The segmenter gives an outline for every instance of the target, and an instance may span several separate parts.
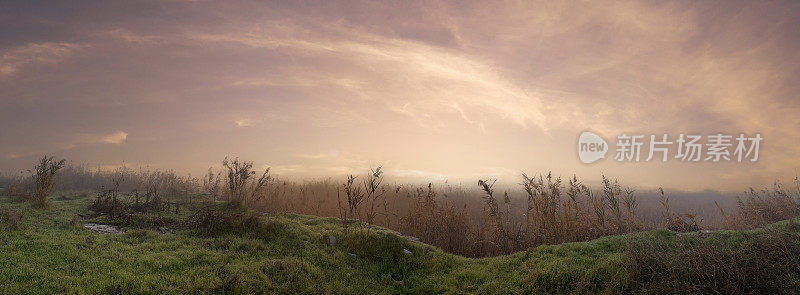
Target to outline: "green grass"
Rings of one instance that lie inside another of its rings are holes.
[[[524,252],[492,258],[472,259],[446,253],[435,247],[405,239],[393,231],[382,229],[344,231],[339,220],[292,214],[260,217],[266,231],[250,234],[227,234],[203,235],[187,229],[172,234],[162,234],[146,230],[134,230],[118,235],[99,235],[70,222],[78,214],[87,215],[91,198],[53,198],[50,210],[35,209],[27,203],[11,202],[8,197],[0,197],[0,213],[10,210],[22,211],[25,216],[19,231],[0,223],[0,293],[59,293],[82,294],[113,293],[307,293],[349,294],[446,293],[450,294],[609,293],[631,291],[633,287],[626,271],[626,244],[637,239],[668,246],[680,239],[699,239],[696,234],[677,236],[669,231],[654,231],[602,238],[589,242],[537,247]],[[726,232],[712,233],[713,238],[734,246],[747,242],[750,232]],[[327,243],[329,234],[338,238],[333,248]],[[770,227],[797,231],[780,223]],[[184,217],[188,212],[181,212],[176,218]],[[403,249],[411,250],[412,254],[404,254]]]

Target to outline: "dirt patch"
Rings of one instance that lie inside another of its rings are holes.
[[[83,226],[88,229],[100,234],[120,234],[124,233],[128,230],[127,229],[123,227],[118,227],[110,225],[99,224],[91,223],[87,223],[83,225]]]

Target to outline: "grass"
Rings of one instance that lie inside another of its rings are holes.
[[[475,259],[450,254],[432,246],[409,240],[392,231],[375,227],[371,230],[343,230],[340,219],[291,214],[258,217],[265,231],[201,234],[191,229],[178,230],[175,234],[160,234],[150,230],[134,229],[120,235],[99,235],[77,225],[76,216],[90,216],[88,208],[94,198],[87,196],[52,198],[50,210],[37,209],[27,203],[11,202],[8,197],[0,197],[0,212],[15,211],[25,215],[18,230],[4,223],[0,225],[0,293],[29,294],[52,293],[89,294],[106,293],[231,293],[424,294],[437,293],[454,294],[605,293],[636,292],[642,288],[653,290],[652,285],[661,282],[658,276],[643,277],[641,272],[631,267],[630,245],[641,242],[659,249],[676,249],[687,241],[709,241],[735,251],[745,248],[755,237],[775,232],[797,236],[800,232],[797,226],[784,222],[749,231],[724,231],[707,234],[691,233],[682,234],[661,230],[605,237],[591,241],[538,247],[504,256]],[[776,281],[776,285],[796,285],[797,273],[782,279],[795,281]],[[178,219],[188,217],[188,210],[172,217]],[[335,246],[328,245],[330,235],[337,237]],[[85,220],[115,222],[102,217]]]
[[[510,254],[541,245],[589,241],[600,237],[661,228],[677,231],[696,231],[702,229],[750,229],[800,215],[800,180],[795,179],[794,185],[784,186],[777,182],[774,188],[751,192],[734,204],[733,198],[718,204],[711,215],[702,207],[713,208],[708,198],[683,199],[673,211],[670,207],[670,197],[661,190],[659,197],[640,198],[634,190],[624,187],[615,180],[603,177],[601,186],[592,188],[581,183],[576,176],[564,180],[549,173],[532,177],[522,174],[522,184],[493,188],[494,180],[480,180],[477,186],[445,183],[421,185],[405,183],[385,183],[381,169],[377,168],[364,175],[350,175],[343,184],[332,179],[300,182],[277,179],[266,169],[257,179],[252,162],[225,159],[222,170],[216,174],[212,168],[202,180],[170,171],[118,168],[113,171],[91,170],[83,166],[67,165],[52,176],[55,191],[97,192],[100,196],[92,206],[93,212],[103,212],[112,218],[101,222],[114,222],[123,226],[147,224],[152,227],[178,221],[174,213],[186,210],[182,206],[196,201],[199,196],[209,200],[231,201],[260,212],[273,214],[296,213],[365,221],[368,228],[375,225],[399,231],[451,253],[475,258]],[[22,201],[33,201],[37,175],[13,178],[4,192]],[[228,213],[211,210],[201,215],[191,223],[198,224],[205,223],[208,230],[218,230],[214,223],[225,220]]]

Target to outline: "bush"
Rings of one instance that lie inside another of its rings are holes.
[[[65,160],[55,161],[53,157],[49,157],[45,155],[40,161],[40,163],[35,167],[36,171],[35,178],[35,189],[33,197],[33,200],[38,207],[48,207],[47,197],[53,190],[55,184],[54,177],[58,170],[64,167],[65,163]]]
[[[100,194],[93,202],[88,208],[97,214],[107,215],[111,218],[119,218],[125,216],[128,210],[127,206],[123,202],[109,194]]]
[[[237,158],[231,160],[225,158],[222,164],[227,170],[228,201],[238,205],[246,205],[258,197],[260,192],[269,184],[272,178],[267,167],[262,175],[258,179],[252,178],[256,175],[253,169],[253,162],[241,161]]]
[[[241,235],[252,233],[262,237],[270,232],[270,228],[269,224],[263,223],[257,214],[236,204],[230,203],[224,204],[213,204],[205,207],[199,210],[191,216],[184,222],[184,226],[189,229],[197,230],[201,233],[207,235],[215,235],[231,233]]]

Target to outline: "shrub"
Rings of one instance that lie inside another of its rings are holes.
[[[122,217],[126,215],[128,211],[128,206],[121,201],[112,194],[107,191],[100,194],[93,202],[88,208],[97,214],[107,215],[111,218],[118,218]]]
[[[223,165],[227,170],[228,201],[238,205],[247,205],[248,201],[254,200],[272,179],[272,178],[267,167],[259,179],[252,179],[256,172],[252,170],[254,162],[241,161],[236,157],[233,161],[226,158],[223,161]]]
[[[235,204],[213,204],[202,208],[189,217],[183,224],[185,228],[190,229],[197,230],[206,235],[216,235],[229,233],[242,235],[250,233],[258,235],[262,237],[269,232],[270,228],[268,224],[262,222],[257,214],[247,209]]]
[[[119,173],[112,178],[113,185],[109,190],[104,190],[99,194],[97,198],[88,208],[98,214],[105,214],[112,218],[118,218],[124,216],[128,208],[117,197],[119,191],[119,187],[122,182],[124,177],[124,173]]]
[[[53,157],[49,157],[45,155],[40,161],[40,163],[35,168],[37,173],[34,175],[35,183],[35,189],[33,197],[33,200],[38,207],[48,207],[47,197],[53,190],[55,184],[54,177],[58,170],[64,167],[65,160],[55,161]]]

